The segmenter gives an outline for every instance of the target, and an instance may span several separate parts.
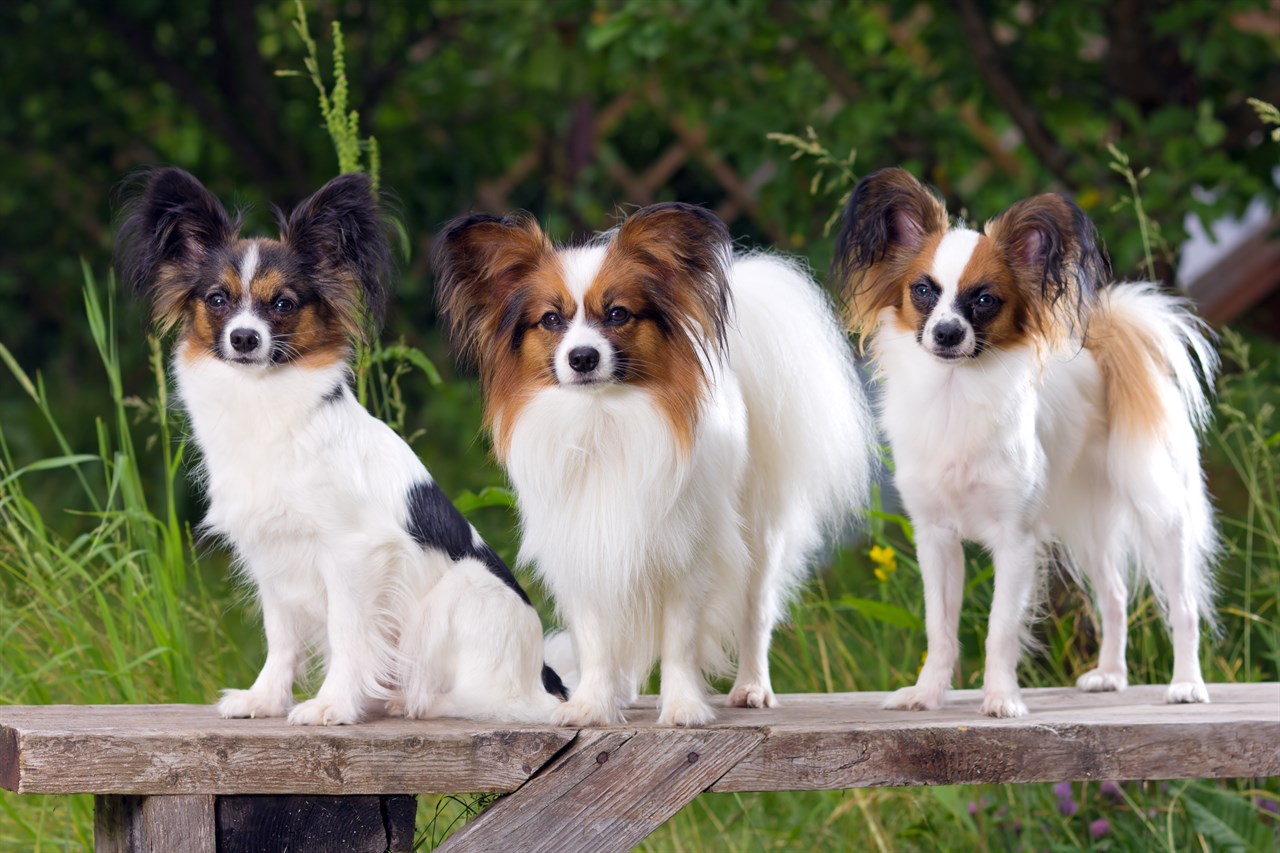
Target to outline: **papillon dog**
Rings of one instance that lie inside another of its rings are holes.
[[[200,476],[210,503],[202,530],[228,540],[261,605],[267,643],[266,664],[249,690],[226,690],[217,707],[223,717],[277,717],[302,725],[355,723],[385,703],[413,717],[454,716],[517,721],[547,721],[565,693],[557,675],[543,663],[541,621],[513,574],[448,500],[409,446],[358,402],[350,386],[353,343],[375,330],[388,297],[391,255],[377,200],[366,176],[353,174],[334,179],[280,220],[280,240],[240,237],[240,225],[194,177],[177,168],[154,171],[128,210],[117,239],[117,266],[123,278],[148,302],[159,330],[180,329],[172,364],[179,395],[201,454]],[[314,649],[324,657],[324,679],[315,697],[295,705],[292,687]]]
[[[847,282],[848,325],[868,341],[882,382],[881,422],[893,454],[896,484],[912,521],[925,594],[928,653],[916,685],[890,694],[886,708],[936,709],[943,701],[958,659],[958,621],[964,582],[963,539],[981,543],[994,557],[995,584],[987,636],[982,711],[997,718],[1026,715],[1015,675],[1041,568],[1055,560],[1090,583],[1102,622],[1099,664],[1076,682],[1086,692],[1126,688],[1126,603],[1132,579],[1149,579],[1173,632],[1174,669],[1168,702],[1208,702],[1198,657],[1199,621],[1211,619],[1211,566],[1218,546],[1199,458],[1198,436],[1211,414],[1202,381],[1211,383],[1218,364],[1205,327],[1183,300],[1161,293],[1153,284],[1109,283],[1110,267],[1087,216],[1067,198],[1049,193],[1018,202],[978,231],[950,225],[944,206],[928,189],[902,169],[885,169],[860,181],[847,204],[836,250],[835,276]]]
[[[660,725],[698,726],[714,719],[704,686],[705,673],[726,671],[728,656],[737,652],[737,675],[728,702],[745,708],[775,705],[767,661],[771,632],[824,536],[862,502],[867,487],[869,414],[846,340],[828,300],[804,272],[788,261],[765,254],[734,255],[726,227],[712,212],[672,202],[645,207],[587,245],[558,248],[529,216],[470,215],[449,224],[434,247],[438,307],[462,356],[479,365],[494,448],[513,482],[522,526],[520,560],[533,566],[554,597],[568,640],[548,647],[558,668],[557,647],[577,673],[570,700],[553,713],[559,725],[617,725],[656,659],[660,659]]]

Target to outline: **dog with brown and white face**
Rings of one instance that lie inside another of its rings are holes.
[[[241,238],[239,225],[194,177],[172,167],[152,172],[119,229],[116,260],[121,275],[150,305],[160,330],[178,329],[172,372],[201,456],[200,478],[211,502],[201,530],[229,541],[262,606],[268,659],[250,689],[226,691],[217,707],[224,717],[287,716],[292,724],[353,724],[389,702],[412,716],[458,716],[511,721],[547,721],[565,693],[557,675],[543,664],[540,620],[510,570],[452,505],[408,445],[360,404],[349,386],[354,343],[375,329],[386,303],[391,266],[388,241],[369,179],[359,174],[336,177],[281,220],[281,239]],[[295,705],[291,686],[314,652],[325,659],[324,679],[315,697]]]
[[[771,632],[824,533],[864,500],[868,471],[869,420],[846,342],[826,298],[803,271],[774,255],[734,255],[727,230],[713,213],[684,204],[661,204],[638,210],[615,229],[582,246],[555,246],[529,216],[468,216],[446,227],[436,245],[437,301],[461,353],[479,365],[495,450],[515,486],[523,533],[522,555],[548,586],[567,627],[581,677],[552,719],[564,725],[616,725],[656,658],[661,660],[661,724],[695,726],[712,720],[703,674],[723,669],[735,652],[739,663],[729,703],[754,708],[775,704],[767,663]],[[575,674],[551,657],[572,684]]]
[[[904,170],[886,169],[861,180],[848,203],[837,245],[836,277],[847,283],[848,325],[868,342],[882,380],[881,422],[893,451],[896,483],[912,519],[925,590],[928,657],[915,686],[898,690],[886,703],[891,708],[934,709],[941,705],[958,659],[958,622],[964,579],[963,539],[989,548],[995,563],[995,588],[986,646],[983,712],[1000,718],[1025,715],[1015,675],[1039,574],[1052,549],[1092,586],[1103,629],[1098,666],[1078,679],[1081,690],[1121,690],[1128,684],[1125,657],[1127,581],[1133,569],[1150,581],[1172,627],[1175,662],[1168,702],[1207,702],[1198,656],[1199,621],[1211,618],[1211,564],[1218,547],[1199,459],[1198,434],[1210,417],[1203,381],[1211,382],[1218,363],[1201,324],[1185,302],[1146,284],[1113,284],[1091,222],[1075,204],[1060,195],[1040,195],[1015,204],[980,230],[950,226],[945,209],[934,195]]]

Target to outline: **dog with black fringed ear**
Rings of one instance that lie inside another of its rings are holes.
[[[198,476],[210,499],[202,530],[230,542],[242,572],[255,588],[265,623],[268,658],[250,689],[226,691],[217,706],[223,717],[287,717],[290,723],[311,725],[354,724],[386,704],[414,717],[453,716],[504,721],[547,721],[566,696],[557,674],[544,664],[540,619],[511,571],[454,507],[407,444],[360,405],[349,385],[354,343],[375,330],[386,305],[393,264],[377,198],[366,175],[336,177],[281,220],[280,240],[241,237],[239,222],[190,173],[169,167],[149,173],[143,191],[129,204],[117,238],[116,263],[120,274],[149,305],[160,331],[178,330],[172,371],[202,458]],[[315,697],[295,705],[292,686],[313,651],[324,658],[324,679]]]

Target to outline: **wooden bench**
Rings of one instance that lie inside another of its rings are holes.
[[[1211,685],[1212,705],[1165,706],[1162,687],[1134,687],[1121,694],[1085,694],[1069,688],[1025,691],[1030,717],[998,721],[978,715],[979,692],[955,691],[946,709],[928,714],[879,710],[884,694],[787,695],[772,711],[722,708],[713,727],[687,730],[655,727],[654,697],[643,697],[626,727],[582,730],[481,724],[451,720],[413,721],[382,719],[358,726],[303,729],[275,720],[220,720],[210,706],[29,706],[0,708],[0,786],[22,793],[94,793],[97,851],[216,851],[281,849],[410,850],[413,836],[414,793],[488,792],[506,794],[454,835],[440,849],[520,851],[627,851],[700,793],[1072,780],[1257,777],[1280,775],[1280,683]]]

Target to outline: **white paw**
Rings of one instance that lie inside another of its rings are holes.
[[[327,699],[317,697],[299,704],[288,714],[288,723],[295,725],[305,725],[309,726],[354,724],[360,720],[359,703],[333,702]]]
[[[1201,680],[1192,682],[1175,682],[1170,685],[1166,693],[1165,700],[1169,704],[1188,703],[1209,703],[1210,699],[1205,685]]]
[[[285,716],[289,711],[292,704],[291,698],[287,694],[258,692],[240,689],[223,690],[223,694],[217,705],[218,714],[223,718],[264,718]]]
[[[387,700],[384,708],[384,712],[388,717],[403,718],[407,717],[406,708],[406,703],[403,697]]]
[[[918,684],[892,692],[881,704],[884,709],[895,710],[933,711],[941,707],[946,688],[941,688],[930,686],[922,686]]]
[[[714,712],[704,700],[696,697],[672,697],[661,700],[661,712],[657,720],[657,725],[664,726],[702,727],[710,723],[716,718]]]
[[[613,726],[625,724],[625,718],[613,702],[599,703],[586,701],[581,697],[575,696],[555,707],[551,714],[551,721],[553,725],[567,727]]]
[[[1079,689],[1086,692],[1118,692],[1127,689],[1127,675],[1123,672],[1108,671],[1098,668],[1087,672],[1078,678],[1076,684]]]
[[[770,687],[756,683],[749,683],[733,686],[728,698],[728,704],[735,707],[756,708],[771,708],[777,706],[776,696]]]
[[[981,712],[985,715],[997,718],[1015,718],[1027,716],[1029,712],[1027,707],[1016,692],[1008,693],[991,692],[985,693],[981,708]]]

